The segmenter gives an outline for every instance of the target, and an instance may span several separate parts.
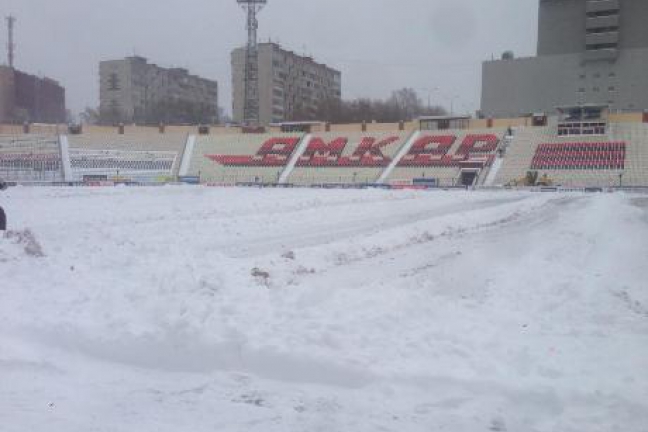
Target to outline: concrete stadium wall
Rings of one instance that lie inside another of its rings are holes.
[[[23,134],[23,127],[20,125],[0,125],[0,135],[19,135]]]
[[[66,134],[68,130],[67,125],[45,124],[29,124],[29,134],[34,135],[57,135]],[[24,126],[19,124],[0,124],[0,135],[24,135]]]
[[[491,128],[501,128],[516,127],[531,126],[531,117],[525,117],[523,118],[499,119],[493,119]]]
[[[609,115],[609,121],[612,123],[643,123],[643,113],[613,113]]]
[[[531,126],[531,117],[516,117],[518,118],[484,119],[472,119],[469,121],[469,125],[468,129],[474,130],[475,129],[502,128],[514,127],[523,126]]]
[[[84,134],[90,134],[115,135],[119,134],[119,126],[84,125],[82,132]],[[160,134],[159,127],[155,126],[146,126],[126,125],[124,128],[124,135],[134,134],[145,135],[153,135]],[[199,135],[199,130],[198,126],[165,126],[164,134],[182,135]],[[241,127],[209,126],[209,135],[237,134],[241,133]],[[64,126],[66,130],[68,126]]]
[[[362,125],[360,124],[331,124],[330,127],[330,131],[332,132],[345,133],[350,133],[355,132],[362,131]]]
[[[468,130],[489,129],[504,129],[510,127],[523,127],[532,125],[531,117],[509,117],[511,118],[469,119]],[[29,124],[30,134],[59,135],[68,133],[68,126],[63,124]],[[643,123],[643,112],[631,112],[629,113],[611,113],[609,119],[613,123]],[[97,135],[119,135],[119,127],[115,126],[84,125],[82,134]],[[161,135],[157,126],[146,126],[126,125],[123,132],[127,135],[145,135],[149,136]],[[366,123],[366,133],[399,132],[399,123]],[[164,135],[198,135],[198,126],[165,126]],[[363,125],[359,123],[353,124],[330,124],[330,132],[339,133],[361,133]],[[237,135],[242,134],[242,127],[218,126],[209,126],[209,135]],[[0,134],[7,135],[24,135],[22,124],[0,124]],[[404,131],[410,133],[419,129],[419,123],[414,121],[404,123]],[[326,127],[325,123],[312,125],[311,133],[326,133]],[[274,134],[282,134],[281,129],[278,125],[267,128],[267,133]]]

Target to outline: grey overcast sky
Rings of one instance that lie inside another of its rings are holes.
[[[537,0],[270,0],[260,16],[260,41],[277,40],[287,49],[307,54],[342,71],[344,99],[360,97],[385,98],[395,88],[414,87],[425,101],[430,96],[433,103],[449,107],[452,101],[457,112],[472,112],[479,107],[481,61],[500,56],[504,50],[513,50],[517,56],[534,56],[537,38]],[[0,15],[14,14],[17,18],[17,68],[56,79],[66,87],[68,107],[75,113],[98,105],[98,64],[100,60],[121,58],[133,54],[141,55],[162,66],[184,66],[193,73],[218,80],[220,85],[219,104],[231,112],[231,81],[229,54],[232,49],[245,43],[245,16],[234,0],[0,0]],[[6,43],[6,27],[4,24],[1,39],[3,47]]]

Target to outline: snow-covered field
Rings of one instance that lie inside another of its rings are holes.
[[[648,198],[623,194],[569,195],[504,192],[419,192],[220,189],[169,187],[153,189],[58,189],[16,188],[0,195],[12,229],[0,241],[0,432],[189,432],[238,431],[371,432],[377,431],[648,432]]]

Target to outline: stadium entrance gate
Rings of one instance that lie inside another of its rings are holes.
[[[480,171],[481,170],[475,169],[463,169],[460,174],[460,185],[468,187],[473,186],[476,184]]]

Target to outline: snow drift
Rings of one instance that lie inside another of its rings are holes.
[[[0,241],[0,431],[46,430],[51,431],[431,431],[644,431],[648,420],[648,266],[648,199],[630,195],[535,194],[511,192],[431,192],[254,190],[167,187],[146,189],[13,189],[2,196],[11,228]]]

